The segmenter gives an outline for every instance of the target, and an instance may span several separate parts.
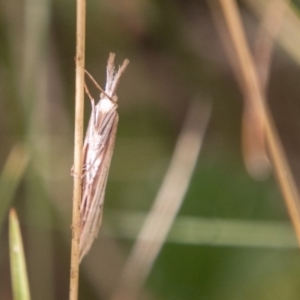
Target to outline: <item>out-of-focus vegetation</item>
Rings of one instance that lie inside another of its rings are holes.
[[[11,276],[13,294],[13,298],[17,300],[30,300],[30,293],[29,288],[28,277],[26,267],[25,257],[24,253],[23,244],[21,236],[20,228],[17,215],[14,209],[11,209],[9,216],[9,244],[10,254]]]
[[[212,115],[204,143],[189,189],[170,238],[165,244],[140,299],[299,299],[300,257],[286,210],[274,178],[261,182],[253,181],[246,172],[241,151],[241,119],[243,99],[231,70],[206,1],[125,1],[103,0],[87,2],[86,69],[104,86],[107,54],[113,50],[120,64],[125,57],[131,61],[118,89],[120,119],[115,149],[106,194],[103,224],[98,238],[82,264],[80,280],[80,299],[109,299],[142,221],[150,207],[163,179],[190,101],[196,97],[213,102]],[[28,157],[27,169],[19,173],[23,177],[14,179],[20,186],[12,191],[10,178],[0,178],[10,186],[2,186],[1,195],[6,195],[4,209],[0,239],[0,299],[13,299],[9,268],[7,202],[16,207],[22,228],[32,299],[68,299],[72,181],[70,174],[73,158],[75,19],[75,1],[16,0],[3,2],[0,12],[0,165],[2,171],[14,145],[25,144]],[[300,106],[299,63],[287,48],[276,43],[272,60],[267,98],[297,182],[300,174],[300,131],[299,118]],[[251,46],[255,38],[263,15],[252,7],[263,7],[264,1],[257,0],[255,6],[248,0],[238,2]],[[90,112],[90,102],[87,97],[85,116],[87,122]],[[296,0],[291,8],[300,22]],[[198,236],[188,225],[196,221]],[[90,89],[96,99],[98,91],[88,82]]]

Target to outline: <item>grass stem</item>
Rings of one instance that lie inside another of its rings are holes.
[[[75,125],[74,148],[74,176],[73,199],[72,235],[71,258],[70,283],[70,300],[78,300],[79,272],[79,243],[81,226],[80,225],[80,213],[81,191],[82,180],[81,176],[82,164],[83,127],[84,107],[84,80],[85,58],[85,38],[86,16],[86,0],[77,0],[76,43],[76,71],[75,104]]]
[[[236,54],[246,88],[252,101],[252,105],[258,113],[264,124],[266,137],[268,148],[276,177],[287,207],[299,244],[300,246],[300,209],[299,194],[284,151],[277,132],[270,112],[264,100],[264,96],[261,91],[259,81],[252,56],[248,47],[237,5],[234,0],[220,0],[220,2]]]

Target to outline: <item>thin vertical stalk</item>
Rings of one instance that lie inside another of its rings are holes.
[[[86,0],[77,0],[76,33],[76,70],[75,103],[75,125],[74,148],[74,176],[73,199],[72,235],[71,259],[70,282],[70,300],[78,300],[79,272],[79,252],[80,226],[80,212],[81,192],[82,180],[81,176],[82,166],[82,156],[83,134],[83,124],[84,102],[84,80],[85,58],[85,35],[86,13]]]

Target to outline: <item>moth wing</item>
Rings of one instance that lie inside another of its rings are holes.
[[[96,189],[91,203],[87,213],[84,221],[80,238],[80,261],[87,254],[94,240],[97,236],[101,224],[103,207],[105,194],[105,190],[113,151],[117,129],[118,121],[118,114],[116,113],[114,118],[113,118],[111,127],[108,136],[107,145],[104,150],[103,157],[101,164],[101,170],[95,180]]]
[[[105,153],[109,140],[114,122],[117,115],[116,111],[116,107],[112,108],[109,112],[104,113],[101,109],[101,100],[92,110],[92,112],[83,146],[83,159],[84,163],[82,175],[82,200],[80,206],[81,216],[83,226],[90,212],[91,206],[93,203],[97,189],[102,167]]]

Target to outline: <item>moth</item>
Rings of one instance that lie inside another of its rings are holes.
[[[89,75],[94,82],[102,91],[100,98],[97,105],[86,88],[86,90],[91,100],[91,114],[86,133],[83,145],[83,160],[82,183],[82,196],[80,209],[81,217],[80,252],[80,261],[87,254],[91,247],[94,240],[97,236],[101,224],[105,192],[106,185],[112,156],[114,147],[118,122],[117,103],[116,89],[122,74],[130,61],[126,59],[116,72],[114,62],[115,54],[110,53],[107,65],[107,76],[105,90],[103,91],[97,84],[93,78]]]

